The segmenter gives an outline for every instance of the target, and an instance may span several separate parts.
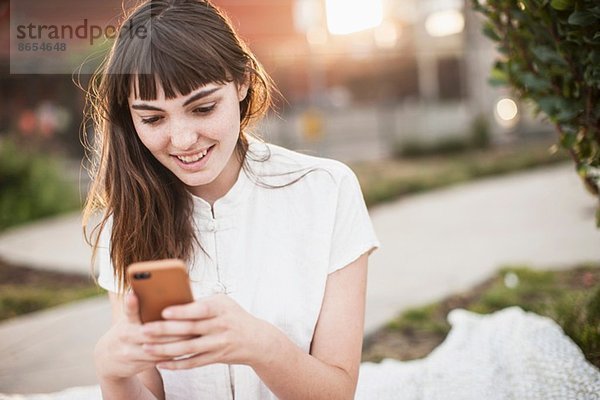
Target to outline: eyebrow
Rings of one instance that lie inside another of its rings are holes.
[[[221,89],[220,87],[213,88],[200,91],[190,97],[183,103],[183,107],[184,107],[197,100],[208,96]],[[164,112],[164,110],[160,108],[148,104],[142,103],[132,104],[130,108],[137,110],[144,110],[159,111]]]

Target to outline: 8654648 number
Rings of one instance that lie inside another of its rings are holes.
[[[52,43],[48,42],[44,42],[40,43],[35,42],[33,43],[18,43],[18,51],[32,52],[43,51],[48,52],[52,52],[67,51],[67,44],[64,42]]]

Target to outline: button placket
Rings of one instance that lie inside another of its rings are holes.
[[[217,224],[215,220],[211,220],[207,222],[206,229],[210,232],[215,232],[217,229]]]
[[[217,277],[217,281],[213,287],[213,294],[224,294],[228,292],[226,286],[222,280],[222,276],[220,268],[221,261],[219,257],[218,246],[218,239],[217,230],[218,226],[217,221],[218,220],[212,219],[207,223],[207,229],[212,232],[213,240],[215,264]],[[228,398],[235,399],[235,384],[232,372],[232,367],[228,365],[226,370],[227,378],[228,382],[229,380],[230,391],[228,394]]]

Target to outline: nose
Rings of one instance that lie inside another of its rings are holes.
[[[179,121],[172,124],[170,138],[171,136],[171,143],[173,147],[179,150],[188,150],[194,146],[198,139],[198,135],[194,126],[195,125],[186,121]]]

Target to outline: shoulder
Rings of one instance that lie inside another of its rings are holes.
[[[251,153],[249,157],[257,167],[263,176],[273,176],[279,174],[291,175],[309,173],[304,177],[311,181],[317,181],[332,184],[336,186],[340,185],[343,181],[356,181],[356,176],[349,166],[337,160],[309,155],[296,151],[291,150],[274,144],[256,141],[251,144],[250,149]]]

